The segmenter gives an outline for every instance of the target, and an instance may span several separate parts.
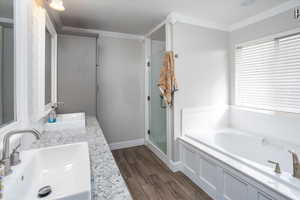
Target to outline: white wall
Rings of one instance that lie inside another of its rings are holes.
[[[173,47],[175,52],[179,57],[176,61],[176,74],[179,87],[179,91],[175,93],[174,114],[174,139],[181,134],[181,112],[183,108],[209,106],[224,104],[228,104],[228,49],[229,33],[217,30],[179,23],[176,23],[173,27]],[[177,149],[175,145],[173,158],[177,159]]]
[[[57,81],[58,95],[58,102],[64,102],[63,106],[59,108],[59,113],[65,113],[84,112],[88,115],[96,116],[96,37],[90,37],[67,35],[60,35],[58,38],[58,77]]]
[[[300,126],[300,114],[295,114],[268,112],[258,112],[254,110],[248,110],[233,108],[231,111],[231,126],[245,131],[251,132],[255,134],[263,135],[298,144],[300,144],[299,134]],[[231,85],[231,104],[234,104],[234,46],[240,43],[258,39],[263,37],[282,32],[294,29],[300,27],[300,22],[293,18],[293,9],[262,21],[234,31],[230,35],[230,43],[231,65],[230,63],[231,71],[230,75]]]
[[[44,123],[44,119],[40,119],[36,118],[36,112],[37,106],[39,99],[39,93],[37,92],[39,85],[39,80],[40,78],[36,70],[45,66],[39,64],[37,60],[41,52],[41,46],[45,41],[40,37],[40,33],[35,31],[41,27],[44,27],[44,11],[37,5],[36,0],[23,0],[22,3],[22,10],[18,10],[18,12],[21,16],[22,22],[19,23],[19,26],[13,28],[20,32],[16,44],[19,48],[19,55],[21,51],[23,56],[18,56],[16,60],[16,65],[21,64],[23,70],[19,77],[22,77],[22,87],[16,86],[23,90],[17,94],[19,98],[21,95],[22,105],[23,109],[20,110],[18,114],[19,119],[22,119],[21,124],[13,128],[16,129],[35,128],[42,131],[42,124]],[[22,144],[21,148],[27,149],[35,139],[32,135],[28,134],[24,134],[22,138]],[[19,140],[13,141],[12,148],[19,143]],[[20,70],[21,68],[16,69]]]
[[[1,78],[3,73],[2,71],[2,67],[3,57],[2,53],[3,55],[3,28],[0,24],[0,76]],[[3,96],[1,91],[0,93],[0,113],[4,112],[3,111],[2,96]],[[1,113],[0,116],[0,123],[2,124],[3,119],[2,119],[3,117]],[[2,88],[2,84],[0,80],[0,88]]]
[[[100,37],[100,66],[98,70],[99,86],[98,112],[97,115],[104,133],[109,143],[113,143],[144,138],[144,66],[144,48],[143,41],[108,37]]]

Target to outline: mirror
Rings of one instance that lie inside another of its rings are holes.
[[[51,92],[52,84],[52,37],[50,33],[46,27],[45,34],[45,105],[47,105],[51,103],[52,101],[52,90]]]
[[[14,0],[1,0],[0,3],[0,126],[10,123],[15,120],[15,61],[14,57],[15,53],[14,34]]]

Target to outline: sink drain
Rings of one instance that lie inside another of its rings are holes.
[[[52,191],[51,186],[47,186],[40,188],[38,192],[38,197],[41,198],[47,197],[47,196],[51,194]]]

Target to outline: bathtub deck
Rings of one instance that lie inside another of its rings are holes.
[[[113,151],[113,154],[123,176],[134,199],[135,200],[208,200],[212,200],[209,196],[180,172],[174,173],[167,168],[153,153],[144,146],[138,146],[140,147],[135,147]]]

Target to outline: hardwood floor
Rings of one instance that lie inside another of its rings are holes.
[[[174,173],[167,168],[164,163],[160,160],[145,146],[140,146],[118,150],[114,150],[113,153],[115,159],[125,180],[134,200],[212,200],[209,196],[184,175],[180,172]]]

